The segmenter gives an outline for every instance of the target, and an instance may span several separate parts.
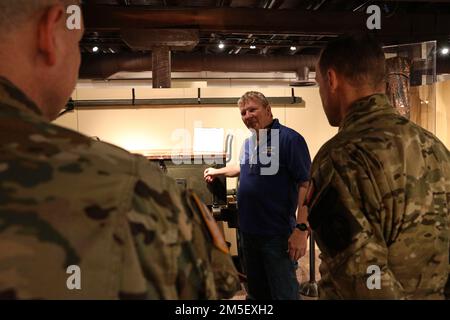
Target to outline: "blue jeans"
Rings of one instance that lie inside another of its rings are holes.
[[[264,300],[298,300],[300,296],[298,295],[299,287],[296,275],[297,262],[294,262],[290,259],[287,251],[289,235],[281,236],[258,236],[245,233],[242,233],[242,248],[247,276],[249,299]]]

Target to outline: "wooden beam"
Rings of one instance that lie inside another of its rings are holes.
[[[129,47],[135,50],[147,50],[157,46],[166,46],[173,50],[182,50],[191,51],[199,42],[199,35],[197,30],[171,29],[121,29],[120,33],[122,38]]]
[[[165,47],[156,47],[152,49],[152,78],[153,88],[171,88],[171,53],[169,47],[163,46]]]
[[[124,28],[170,28],[197,29],[201,31],[222,32],[241,32],[260,33],[333,35],[367,30],[366,23],[368,15],[364,13],[346,12],[329,12],[294,10],[269,10],[254,8],[196,8],[174,9],[150,9],[128,7],[124,8],[112,6],[84,6],[85,22],[86,28],[90,30],[118,30]],[[450,33],[450,14],[445,12],[435,13],[398,13],[389,18],[382,14],[381,29],[375,32],[382,38],[401,41],[404,39],[417,41],[439,39],[446,38]]]

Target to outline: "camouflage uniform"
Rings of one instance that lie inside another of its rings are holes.
[[[213,299],[231,297],[239,288],[239,279],[223,239],[209,213],[192,193],[180,191],[173,180],[164,176],[159,169],[143,157],[133,155],[115,146],[93,140],[78,133],[52,124],[45,120],[36,106],[8,81],[0,78],[0,298],[67,299]],[[68,290],[66,283],[71,274],[66,273],[67,266],[76,265],[81,268],[81,290]]]
[[[314,160],[312,171],[312,183],[307,195],[309,214],[308,219],[322,253],[320,270],[322,277],[319,285],[320,299],[441,299],[448,276],[449,254],[450,163],[450,153],[435,136],[395,112],[385,95],[377,94],[357,101],[352,106],[337,135],[323,146]],[[372,285],[374,271],[366,269],[371,265],[377,265],[381,271],[381,289],[368,290],[367,279]]]

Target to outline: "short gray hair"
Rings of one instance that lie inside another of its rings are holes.
[[[238,101],[238,106],[241,107],[241,106],[246,104],[247,102],[251,100],[255,100],[259,102],[265,108],[266,108],[270,105],[266,97],[261,92],[253,91],[247,91]]]
[[[4,36],[8,33],[15,30],[19,26],[23,23],[35,13],[40,10],[55,4],[60,3],[64,5],[74,4],[79,3],[79,1],[73,0],[0,0],[0,37]]]

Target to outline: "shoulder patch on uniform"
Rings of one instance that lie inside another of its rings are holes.
[[[194,192],[190,191],[189,193],[190,197],[194,200],[194,203],[200,212],[203,219],[213,240],[213,245],[221,251],[227,254],[229,253],[225,240],[214,218],[207,207]]]

